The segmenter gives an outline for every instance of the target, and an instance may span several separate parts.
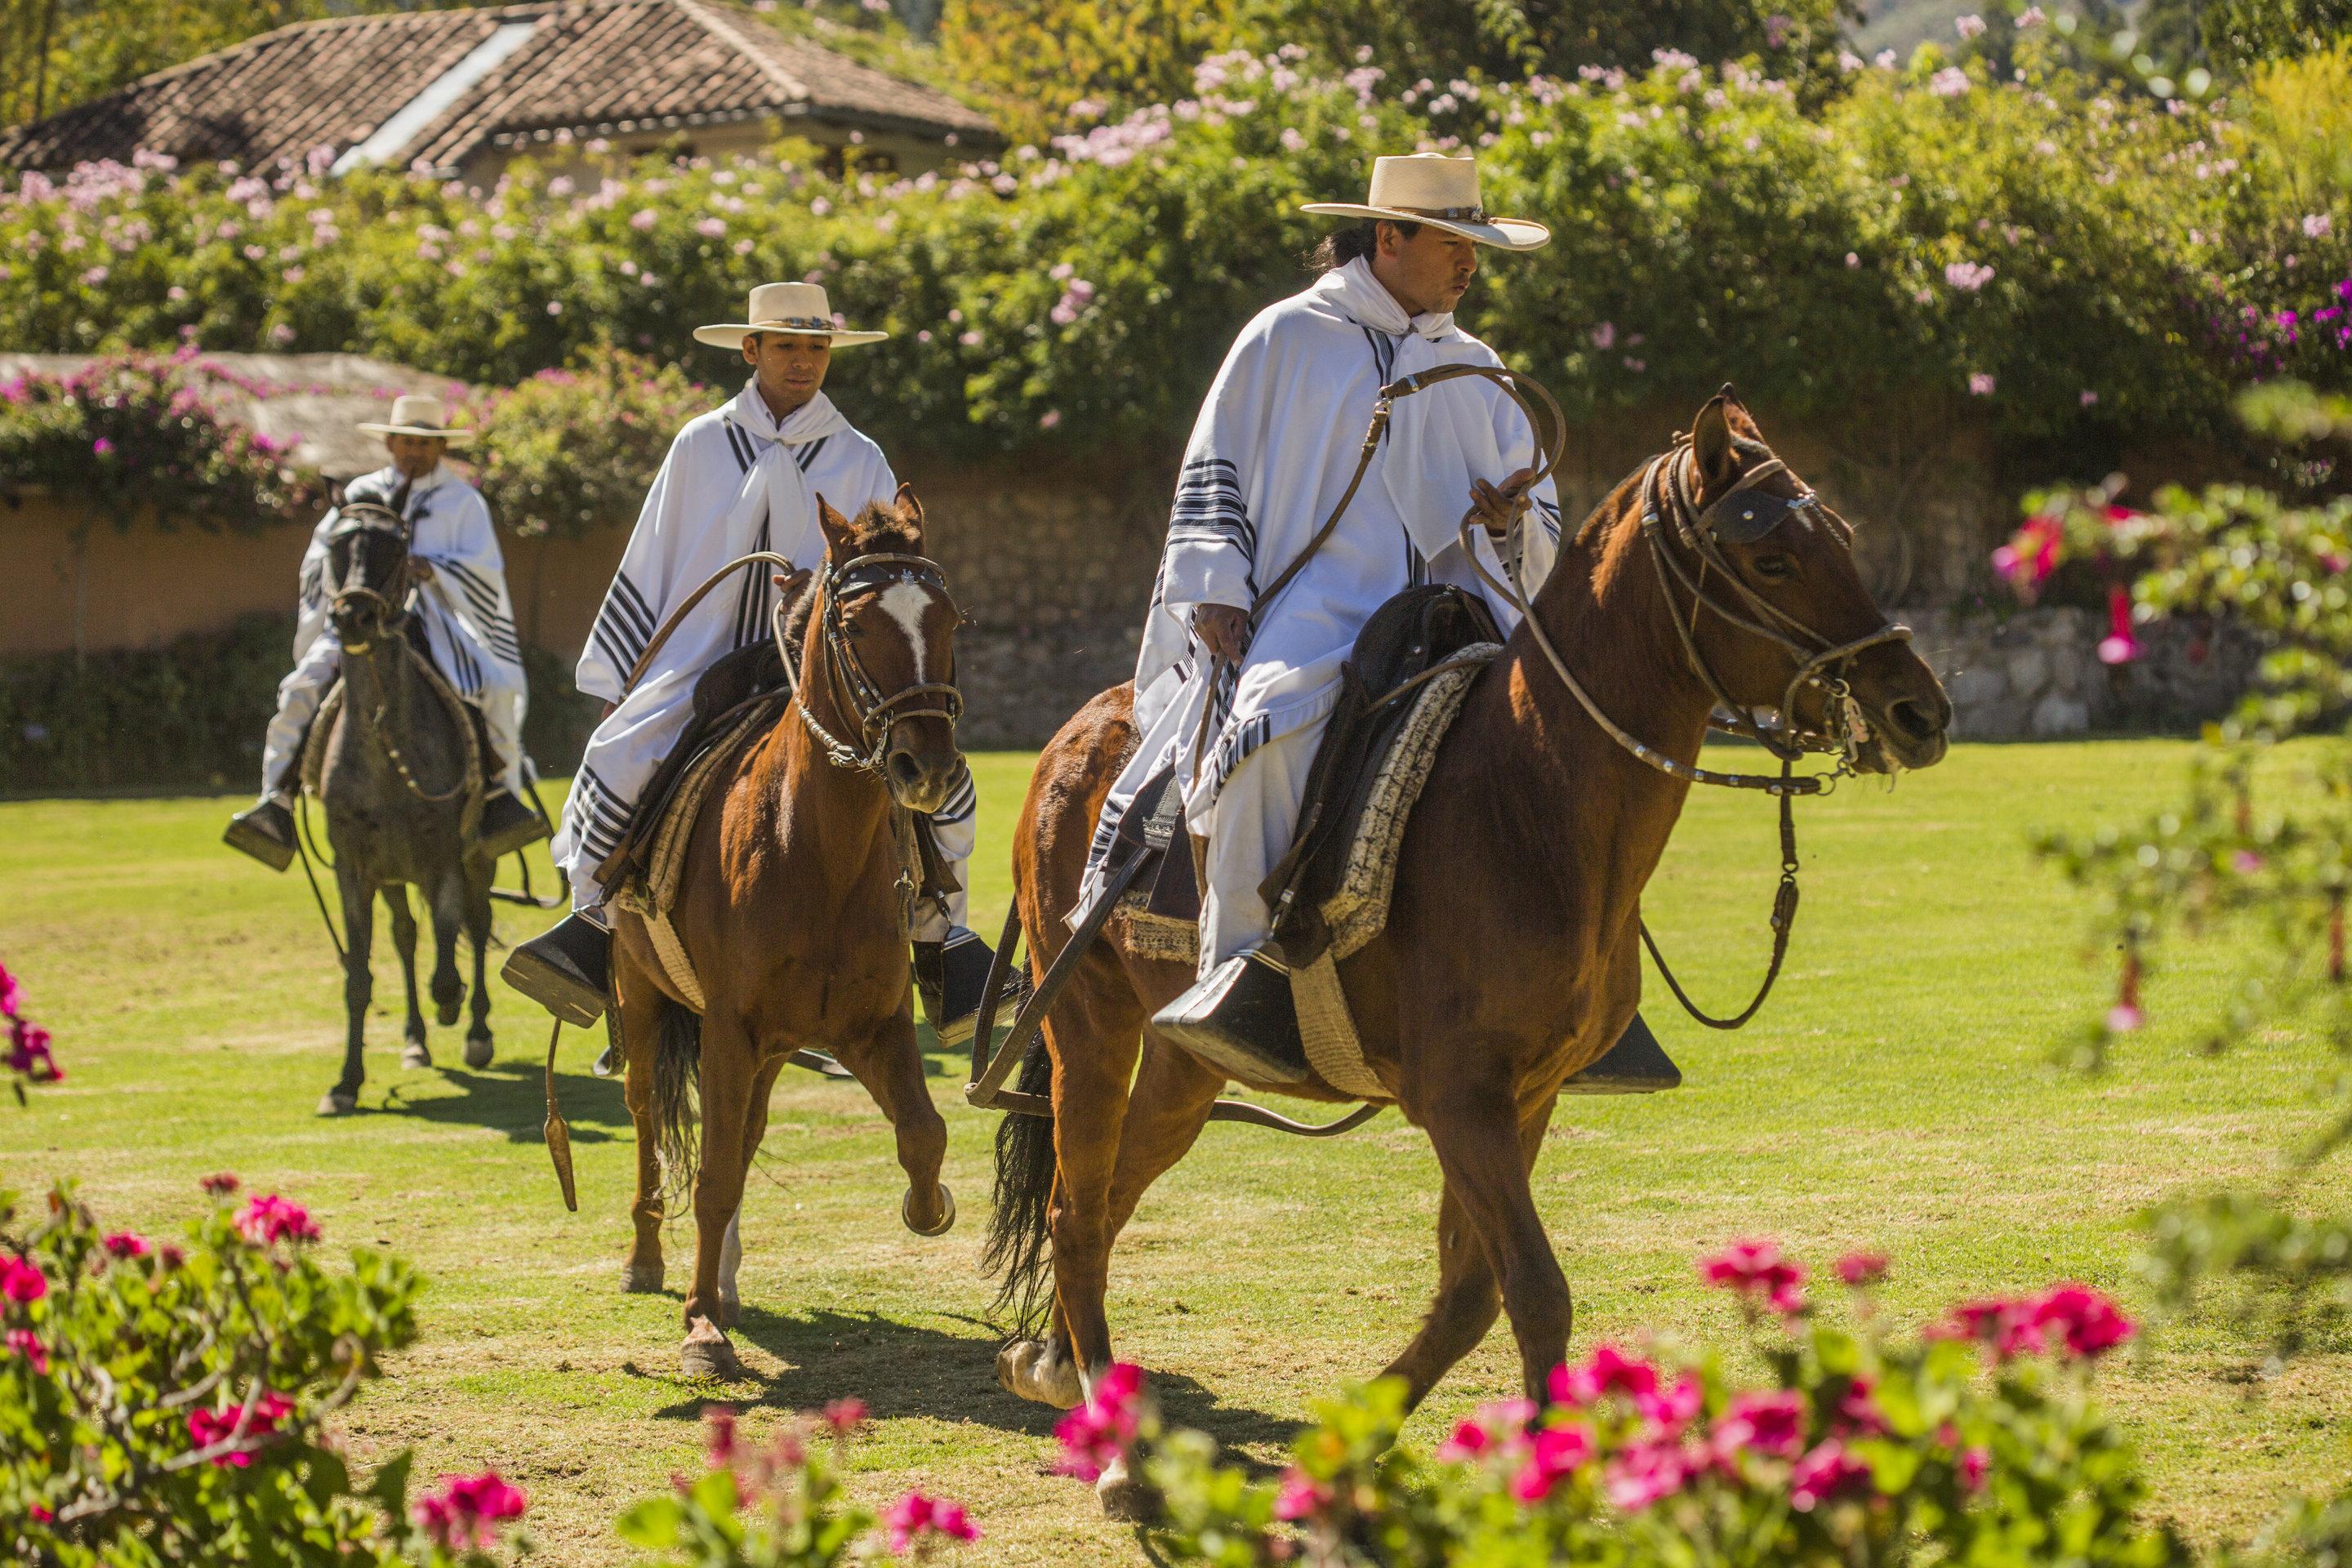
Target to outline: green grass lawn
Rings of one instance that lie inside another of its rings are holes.
[[[2177,794],[2190,750],[2179,742],[1967,747],[1890,793],[1862,784],[1800,809],[1806,896],[1787,975],[1759,1022],[1729,1037],[1689,1026],[1653,978],[1649,1016],[1688,1078],[1670,1097],[1569,1101],[1536,1172],[1537,1193],[1577,1297],[1579,1343],[1654,1326],[1735,1344],[1735,1310],[1694,1279],[1692,1254],[1736,1235],[1773,1234],[1817,1265],[1858,1244],[1893,1254],[1892,1309],[1918,1319],[1961,1295],[2079,1277],[2135,1303],[2133,1211],[2180,1186],[2262,1178],[2315,1122],[2315,1045],[2291,1037],[2216,1062],[2192,1048],[2234,963],[2221,946],[2181,952],[2150,989],[2151,1026],[2097,1079],[2053,1068],[2051,1049],[2109,994],[2112,964],[2084,962],[2083,907],[2026,849],[2031,831],[2136,816]],[[526,1488],[546,1560],[569,1566],[627,1561],[609,1525],[619,1507],[696,1462],[700,1404],[716,1391],[674,1373],[691,1227],[671,1227],[670,1298],[620,1296],[632,1150],[617,1087],[587,1075],[602,1039],[567,1033],[562,1089],[578,1160],[583,1212],[563,1212],[539,1135],[544,1016],[501,988],[498,1062],[478,1074],[457,1066],[462,1030],[435,1031],[440,1070],[399,1070],[397,971],[379,947],[377,1016],[362,1115],[325,1121],[311,1113],[340,1064],[341,982],[298,872],[274,879],[216,843],[228,798],[0,805],[0,945],[72,1076],[22,1111],[0,1101],[0,1182],[25,1188],[72,1174],[107,1218],[166,1230],[196,1202],[195,1178],[224,1167],[310,1204],[333,1243],[389,1247],[425,1270],[424,1336],[348,1414],[350,1446],[365,1459],[414,1445],[425,1472],[493,1464]],[[933,1060],[963,1223],[934,1242],[905,1232],[887,1131],[863,1093],[795,1072],[784,1079],[745,1215],[741,1349],[759,1380],[736,1390],[756,1436],[780,1410],[859,1394],[877,1420],[855,1453],[854,1490],[877,1506],[911,1484],[968,1501],[988,1538],[968,1556],[992,1563],[1139,1560],[1079,1484],[1052,1475],[1051,1413],[1000,1393],[975,1251],[985,1217],[992,1118],[962,1108],[960,1062]],[[1328,1144],[1219,1125],[1147,1200],[1115,1263],[1110,1308],[1121,1353],[1154,1373],[1173,1416],[1268,1459],[1319,1394],[1379,1367],[1411,1333],[1432,1284],[1437,1175],[1425,1139],[1391,1117]],[[2224,1323],[2162,1324],[2106,1378],[2107,1396],[2147,1458],[2161,1510],[2205,1542],[2248,1531],[2284,1492],[2345,1479],[2352,1352],[2337,1344],[2273,1374]],[[1646,906],[1670,956],[1704,1004],[1743,998],[1761,966],[1774,861],[1769,808],[1755,797],[1697,794]],[[974,924],[993,937],[1007,899],[1008,831],[1029,758],[976,758],[984,805]],[[1516,1354],[1500,1329],[1440,1389],[1412,1430],[1427,1442],[1473,1403],[1516,1388]],[[509,942],[544,919],[501,909]],[[2313,1201],[2352,1204],[2339,1174]]]

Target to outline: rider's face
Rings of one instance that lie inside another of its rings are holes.
[[[444,438],[400,434],[386,437],[386,445],[394,467],[405,478],[413,481],[424,479],[440,463],[446,446]]]
[[[764,398],[780,418],[809,402],[822,387],[829,366],[830,350],[829,339],[793,333],[767,332],[746,338],[743,347],[744,359],[753,369]]]
[[[1452,311],[1466,290],[1478,267],[1475,242],[1432,225],[1423,225],[1408,239],[1398,226],[1383,220],[1377,225],[1378,251],[1374,266],[1375,274],[1394,297],[1413,314]]]

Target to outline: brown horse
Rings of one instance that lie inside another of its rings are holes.
[[[797,1049],[828,1050],[872,1095],[896,1131],[898,1157],[910,1182],[900,1216],[919,1235],[941,1235],[954,1220],[953,1198],[938,1179],[946,1146],[945,1123],[929,1098],[912,1016],[899,814],[936,810],[960,774],[954,734],[953,637],[960,616],[937,566],[924,557],[921,509],[903,487],[894,506],[869,505],[853,524],[818,499],[827,552],[821,576],[779,581],[793,600],[779,642],[796,650],[797,696],[768,732],[720,772],[691,832],[673,923],[705,995],[699,1017],[672,982],[639,915],[620,911],[614,922],[614,980],[637,1150],[635,1241],[623,1278],[625,1291],[662,1289],[663,1163],[691,1183],[698,1243],[681,1361],[689,1374],[737,1377],[742,1370],[723,1331],[739,1313],[740,1209],[750,1163],[763,1138],[774,1079]],[[698,1070],[701,1128],[698,1170],[689,1090]]]
[[[1422,1330],[1385,1372],[1403,1377],[1415,1403],[1508,1311],[1531,1396],[1567,1350],[1571,1297],[1532,1199],[1528,1174],[1563,1082],[1601,1057],[1633,1020],[1640,995],[1639,901],[1682,808],[1689,784],[1613,737],[1562,681],[1533,626],[1522,625],[1471,689],[1406,828],[1387,931],[1339,966],[1369,1065],[1409,1121],[1427,1131],[1443,1172],[1439,1289]],[[1616,487],[1577,533],[1533,602],[1531,617],[1596,707],[1658,756],[1687,769],[1697,756],[1720,691],[1740,709],[1774,710],[1798,733],[1845,730],[1854,764],[1881,772],[1939,761],[1951,710],[1934,675],[1887,623],[1856,574],[1846,524],[1816,500],[1780,512],[1778,502],[1806,496],[1727,387],[1698,416],[1690,439]],[[1046,1017],[1042,1046],[1024,1065],[1024,1089],[1051,1088],[1053,1118],[1008,1117],[998,1142],[998,1205],[988,1252],[1024,1321],[999,1356],[1000,1381],[1024,1397],[1070,1406],[1113,1361],[1104,1302],[1110,1248],[1148,1186],[1192,1146],[1224,1082],[1222,1073],[1150,1031],[1146,1021],[1195,978],[1188,966],[1136,956],[1118,915]],[[1067,724],[1039,759],[1017,832],[1014,870],[1019,913],[1040,965],[1064,943],[1098,812],[1135,742],[1128,687],[1100,695]],[[1742,543],[1694,535],[1707,507],[1737,491],[1750,516],[1780,513],[1770,531]],[[1347,1098],[1316,1082],[1252,1087],[1332,1100]],[[1107,1506],[1125,1507],[1130,1482],[1116,1469],[1102,1483]],[[1822,651],[1820,686],[1795,679]],[[1666,526],[1644,530],[1643,510],[1663,510]]]

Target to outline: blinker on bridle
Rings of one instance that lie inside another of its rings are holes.
[[[905,719],[939,718],[951,727],[960,720],[964,705],[950,668],[948,680],[917,682],[886,695],[860,660],[849,638],[841,606],[848,595],[879,592],[897,583],[921,586],[961,619],[939,565],[919,554],[881,552],[858,556],[836,565],[828,559],[820,578],[819,632],[836,708],[857,726],[862,751],[831,733],[809,705],[804,687],[795,686],[795,704],[806,727],[834,763],[859,771],[880,772],[894,725]],[[789,670],[796,667],[783,638],[784,605],[779,601],[772,615],[779,652]]]

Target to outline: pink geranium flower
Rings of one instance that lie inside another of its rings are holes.
[[[18,1016],[22,1004],[22,994],[20,983],[4,964],[0,964],[0,1016],[14,1018]]]
[[[1793,1391],[1743,1394],[1733,1398],[1712,1427],[1715,1451],[1727,1460],[1750,1451],[1773,1458],[1790,1458],[1803,1448],[1807,1412],[1803,1398]]]
[[[152,1248],[143,1237],[131,1232],[119,1232],[104,1237],[101,1246],[110,1257],[120,1259],[131,1259],[147,1256]]]
[[[2059,1350],[2079,1358],[2094,1358],[2132,1338],[2137,1325],[2123,1314],[2113,1300],[2095,1289],[2072,1281],[2054,1286],[2031,1303],[2026,1316],[2026,1331],[2044,1350]]]
[[[1616,1507],[1628,1512],[1643,1510],[1664,1498],[1676,1494],[1707,1468],[1704,1450],[1695,1453],[1673,1439],[1660,1438],[1636,1443],[1620,1451],[1604,1468],[1604,1481],[1610,1499]]]
[[[1992,553],[1992,566],[2020,595],[2029,596],[2054,573],[2063,539],[2063,521],[2053,516],[2038,516],[2029,519],[2015,537]]]
[[[1814,1447],[1797,1461],[1790,1470],[1790,1505],[1800,1511],[1811,1511],[1823,1502],[1866,1489],[1872,1472],[1869,1465],[1850,1452],[1839,1440],[1831,1437]]]
[[[1545,1428],[1536,1432],[1526,1461],[1513,1481],[1513,1494],[1523,1502],[1535,1503],[1548,1496],[1559,1481],[1587,1464],[1597,1452],[1592,1432],[1581,1424],[1570,1424]]]
[[[322,1233],[302,1206],[274,1194],[255,1194],[236,1217],[236,1228],[251,1245],[265,1246],[282,1240],[306,1242],[318,1240]]]
[[[2101,662],[2112,666],[2133,662],[2142,656],[2144,647],[2136,636],[2129,595],[2124,586],[2112,585],[2109,592],[2109,632],[2097,647],[2097,656]]]
[[[1291,1521],[1316,1517],[1327,1510],[1334,1500],[1329,1488],[1294,1466],[1286,1469],[1281,1479],[1273,1511],[1276,1519]]]
[[[528,1507],[525,1494],[491,1470],[471,1477],[443,1475],[439,1489],[420,1497],[412,1505],[412,1517],[437,1546],[453,1552],[486,1551],[494,1543],[499,1524],[521,1516]]]
[[[824,1408],[823,1418],[827,1426],[838,1436],[846,1436],[864,1422],[869,1409],[863,1400],[854,1397],[846,1397],[830,1402]]]
[[[1066,1414],[1056,1426],[1055,1436],[1064,1452],[1057,1469],[1087,1481],[1094,1481],[1134,1443],[1139,1431],[1142,1407],[1144,1379],[1140,1369],[1129,1363],[1117,1363],[1096,1383],[1087,1401]]]
[[[737,1413],[730,1405],[714,1404],[704,1410],[706,1451],[709,1466],[715,1469],[731,1467],[737,1452]]]
[[[962,1505],[941,1500],[935,1500],[917,1491],[909,1491],[886,1512],[882,1521],[887,1532],[891,1550],[900,1554],[930,1534],[959,1542],[977,1541],[981,1532],[970,1521]]]
[[[1572,1368],[1564,1363],[1553,1369],[1549,1376],[1549,1392],[1555,1402],[1581,1407],[1612,1394],[1636,1399],[1654,1393],[1657,1385],[1657,1371],[1649,1363],[1626,1357],[1614,1345],[1604,1342],[1597,1345],[1585,1364]]]
[[[1782,1256],[1776,1243],[1769,1240],[1737,1240],[1722,1252],[1698,1260],[1698,1271],[1707,1282],[1735,1290],[1748,1308],[1762,1307],[1786,1317],[1802,1310],[1805,1305],[1801,1288],[1806,1276],[1801,1265]]]
[[[1888,1259],[1885,1254],[1867,1250],[1857,1250],[1843,1256],[1836,1264],[1838,1275],[1847,1286],[1859,1289],[1883,1282],[1888,1274]]]
[[[215,1197],[224,1197],[235,1194],[241,1186],[241,1179],[232,1173],[222,1172],[201,1179],[200,1185],[205,1193]]]
[[[1649,1393],[1634,1395],[1635,1409],[1644,1417],[1667,1430],[1677,1430],[1699,1413],[1704,1402],[1704,1392],[1699,1379],[1694,1374],[1685,1373],[1670,1384],[1661,1384]]]
[[[36,1375],[46,1376],[49,1371],[49,1362],[46,1346],[33,1331],[26,1329],[8,1330],[5,1336],[5,1345],[9,1352],[21,1355],[27,1361]]]
[[[0,1258],[0,1296],[12,1302],[27,1303],[42,1299],[47,1293],[48,1284],[46,1276],[38,1267],[20,1257]]]
[[[204,1449],[232,1439],[255,1443],[276,1431],[278,1424],[294,1409],[291,1401],[273,1392],[264,1392],[247,1414],[240,1405],[220,1412],[200,1408],[190,1412],[186,1421],[194,1448]],[[235,1450],[214,1456],[211,1462],[220,1468],[247,1468],[251,1462],[251,1451]]]
[[[1988,1451],[1979,1447],[1973,1447],[1965,1450],[1958,1458],[1958,1472],[1963,1489],[1972,1494],[1983,1490],[1990,1467],[1990,1457]]]

